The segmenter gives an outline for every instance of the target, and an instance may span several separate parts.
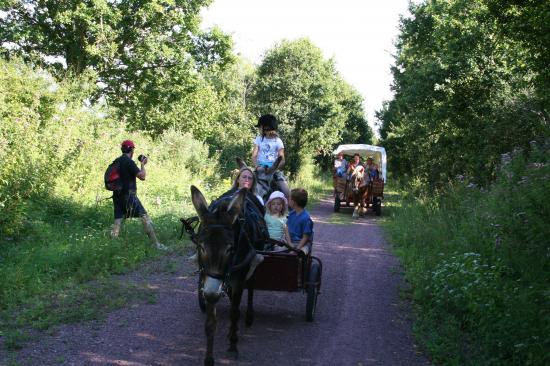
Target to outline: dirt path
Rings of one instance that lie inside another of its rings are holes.
[[[305,294],[256,291],[255,302],[256,317],[253,327],[246,329],[242,320],[239,345],[240,355],[239,360],[232,360],[226,356],[229,302],[225,297],[218,307],[219,322],[215,345],[216,365],[348,365],[352,366],[381,365],[429,365],[428,361],[416,350],[410,330],[409,314],[398,294],[402,283],[398,261],[389,251],[376,218],[371,215],[356,221],[351,221],[351,211],[343,209],[341,215],[349,215],[349,224],[332,224],[332,202],[324,201],[312,211],[315,227],[314,254],[322,259],[324,266],[322,293],[319,297],[315,321],[310,323],[305,322]],[[58,327],[51,335],[43,334],[16,353],[19,365],[107,365],[136,366],[201,365],[205,347],[204,318],[197,305],[196,284],[193,265],[181,257],[176,273],[162,273],[138,272],[129,276],[128,280],[145,283],[159,291],[155,304],[145,304],[112,312],[104,321]]]

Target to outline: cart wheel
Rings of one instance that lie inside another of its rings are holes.
[[[319,280],[319,263],[312,262],[310,270],[308,276],[308,281],[311,284],[306,285],[307,300],[306,305],[306,320],[311,323],[314,319],[315,312],[318,292],[317,291],[317,285],[313,283],[320,281]]]
[[[339,212],[340,208],[340,198],[338,192],[335,196],[334,205],[334,212]]]
[[[197,294],[198,292],[198,300],[199,306],[202,312],[204,313],[206,309],[206,305],[204,295],[203,297],[203,292],[204,282],[203,277],[201,273],[199,273],[198,280],[198,289]]]
[[[374,209],[375,207],[375,214],[378,216],[382,215],[381,214],[381,201],[380,199],[376,199],[375,205]]]

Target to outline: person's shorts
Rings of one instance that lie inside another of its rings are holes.
[[[140,217],[146,215],[147,213],[142,204],[135,193],[113,193],[114,217],[116,219],[136,217]]]

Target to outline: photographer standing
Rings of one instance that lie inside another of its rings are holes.
[[[117,159],[119,166],[120,178],[122,182],[122,189],[113,191],[114,218],[115,218],[111,234],[112,238],[118,238],[122,222],[125,218],[136,217],[140,217],[142,221],[145,231],[153,244],[159,249],[167,249],[158,240],[155,233],[152,222],[139,199],[136,192],[137,188],[136,181],[136,177],[145,181],[146,173],[145,165],[147,164],[147,157],[140,155],[138,159],[142,165],[140,169],[132,159],[135,147],[134,142],[130,140],[126,140],[121,143],[122,155]]]

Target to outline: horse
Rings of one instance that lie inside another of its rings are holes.
[[[253,277],[248,283],[246,279],[252,259],[256,254],[256,249],[248,229],[250,225],[259,225],[255,222],[247,222],[246,215],[242,215],[243,211],[249,209],[244,205],[256,205],[246,197],[252,193],[243,188],[231,196],[223,196],[209,206],[205,198],[198,188],[191,186],[192,201],[200,221],[199,229],[195,239],[197,245],[203,298],[205,302],[206,317],[205,329],[207,343],[204,366],[214,366],[213,347],[214,335],[217,323],[216,316],[216,304],[225,291],[231,302],[229,340],[230,344],[228,352],[238,358],[238,321],[240,317],[240,312],[239,308],[244,288],[248,286],[248,300],[245,325],[251,326],[254,318],[253,301]],[[258,218],[263,220],[262,215]]]
[[[276,190],[280,190],[278,183],[273,180],[274,174],[282,160],[283,159],[279,155],[271,167],[267,168],[261,167],[255,170],[256,180],[256,193],[262,198],[264,202],[267,202],[271,193]],[[240,169],[247,167],[243,160],[237,157],[237,162]]]
[[[357,218],[364,215],[366,211],[366,198],[368,194],[368,175],[365,169],[362,165],[357,165],[354,169],[351,176],[351,185],[354,204],[354,211],[352,217]]]

